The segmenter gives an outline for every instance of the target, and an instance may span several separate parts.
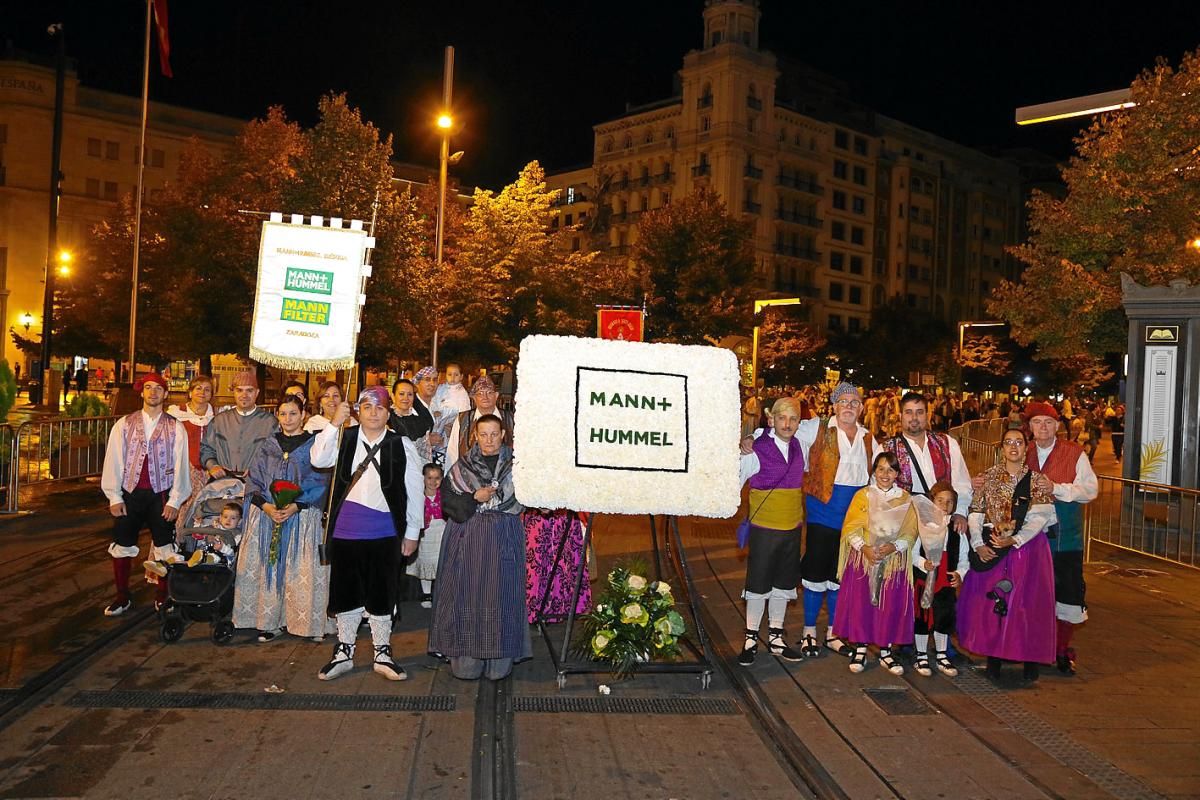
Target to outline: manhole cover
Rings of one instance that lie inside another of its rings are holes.
[[[906,687],[876,687],[863,689],[864,693],[882,710],[890,716],[901,716],[935,714],[934,709],[922,698]]]

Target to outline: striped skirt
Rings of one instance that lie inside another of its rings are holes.
[[[527,620],[525,584],[526,576],[525,533],[520,516],[496,512],[478,512],[465,524],[447,521],[438,562],[437,584],[430,632],[429,649],[451,657],[466,656],[481,659],[511,658],[519,661],[531,657],[532,648]]]

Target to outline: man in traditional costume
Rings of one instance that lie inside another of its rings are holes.
[[[1075,675],[1076,654],[1071,642],[1075,626],[1087,620],[1083,566],[1083,505],[1098,497],[1098,480],[1085,451],[1079,444],[1056,438],[1060,415],[1050,403],[1033,401],[1024,408],[1023,417],[1031,431],[1035,447],[1029,448],[1026,457],[1027,467],[1038,472],[1035,489],[1053,495],[1057,522],[1047,530],[1053,560],[1057,626],[1056,637],[1056,667],[1065,675]]]
[[[447,474],[459,457],[467,452],[476,442],[476,425],[479,419],[486,415],[493,415],[500,419],[504,433],[505,442],[511,443],[513,434],[513,417],[512,412],[497,407],[498,391],[492,380],[485,375],[476,380],[471,393],[476,408],[459,413],[454,422],[447,442],[445,464]]]
[[[396,605],[398,566],[401,555],[408,557],[416,551],[424,516],[422,492],[410,492],[405,484],[409,465],[403,436],[387,428],[392,399],[382,385],[365,388],[358,399],[359,424],[344,431],[332,487],[332,503],[327,528],[327,557],[330,564],[329,613],[336,618],[338,642],[331,660],[318,672],[320,680],[331,680],[352,670],[357,632],[365,610],[368,617],[374,651],[373,670],[391,681],[406,680],[406,671],[393,660],[391,651],[392,617]],[[331,466],[335,460],[314,452],[314,466]]]
[[[138,536],[143,527],[149,527],[152,539],[151,558],[157,561],[169,561],[176,555],[174,523],[191,487],[188,465],[188,437],[182,424],[163,412],[163,406],[168,390],[167,380],[152,372],[140,379],[138,387],[143,399],[143,408],[118,420],[110,432],[100,486],[108,500],[110,514],[114,517],[113,542],[108,549],[112,560],[116,598],[103,610],[106,616],[120,616],[131,607],[129,580],[133,563],[138,554]],[[166,598],[167,582],[159,581],[155,603],[157,608]]]
[[[806,468],[804,491],[806,495],[806,548],[801,564],[805,624],[801,648],[805,656],[818,656],[822,652],[816,637],[816,621],[824,603],[828,618],[825,646],[836,653],[849,656],[852,650],[833,632],[832,622],[835,616],[839,587],[838,570],[842,528],[847,510],[856,492],[868,483],[870,466],[879,448],[870,432],[857,421],[862,408],[862,396],[852,384],[844,382],[837,385],[831,394],[833,415],[826,418],[819,417],[802,422],[796,435],[804,452]]]
[[[911,494],[931,497],[930,489],[936,482],[950,482],[959,498],[951,522],[959,535],[967,533],[967,514],[972,500],[972,482],[959,443],[945,434],[928,430],[928,408],[925,396],[917,392],[906,392],[901,399],[901,433],[884,441],[882,448],[896,454],[900,467],[900,473],[896,481],[899,486]]]
[[[786,661],[800,661],[804,654],[786,644],[784,622],[788,602],[796,599],[800,573],[802,528],[804,521],[804,497],[802,489],[805,467],[804,455],[795,435],[800,422],[799,404],[789,396],[776,401],[771,409],[772,429],[754,441],[752,452],[741,456],[740,481],[750,480],[748,523],[749,527],[747,571],[743,597],[746,601],[745,640],[737,662],[745,667],[753,664],[758,648],[758,635],[764,611],[769,609],[768,650]]]
[[[233,383],[235,406],[217,414],[206,428],[201,440],[200,451],[201,462],[211,479],[223,478],[229,473],[238,478],[245,474],[262,444],[277,430],[277,423],[272,413],[256,405],[259,389],[255,372],[247,370],[237,375]]]

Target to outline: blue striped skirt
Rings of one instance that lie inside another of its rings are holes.
[[[429,642],[429,649],[451,657],[466,656],[481,659],[511,658],[519,661],[531,657],[532,649],[527,619],[525,584],[526,578],[525,534],[520,516],[496,512],[478,512],[465,524],[447,520],[440,553]]]

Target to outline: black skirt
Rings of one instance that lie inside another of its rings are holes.
[[[800,526],[790,531],[779,531],[751,525],[750,530],[745,591],[756,594],[767,594],[773,589],[794,590],[800,582],[801,538]]]

